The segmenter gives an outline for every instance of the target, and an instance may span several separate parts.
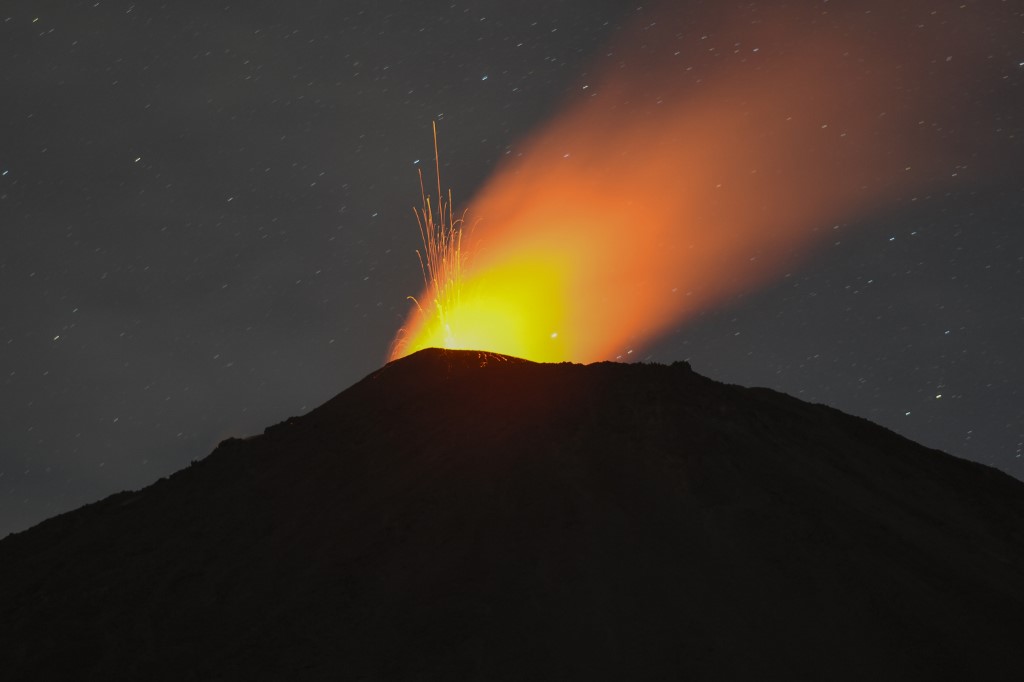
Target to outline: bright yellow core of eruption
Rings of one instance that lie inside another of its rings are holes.
[[[396,359],[429,347],[488,351],[544,362],[566,360],[566,340],[559,329],[566,318],[559,293],[563,279],[554,265],[537,256],[517,257],[507,254],[499,263],[490,263],[477,275],[467,269],[462,250],[462,220],[453,218],[451,194],[445,200],[441,193],[435,123],[434,127],[435,169],[438,173],[438,199],[436,207],[425,192],[420,172],[422,208],[415,211],[424,249],[419,253],[425,289],[406,325],[392,349],[391,359]]]
[[[443,292],[430,308],[421,312],[417,325],[406,330],[411,333],[394,355],[398,357],[429,347],[490,351],[542,362],[560,361],[566,358],[565,337],[558,332],[565,313],[556,297],[550,294],[558,290],[557,276],[552,268],[541,263],[518,263],[511,265],[488,268],[485,276],[468,278],[460,283],[461,292]]]

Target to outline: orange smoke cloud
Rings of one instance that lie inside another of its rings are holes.
[[[934,177],[946,161],[933,148],[920,112],[942,101],[943,90],[919,85],[941,36],[933,33],[929,43],[908,45],[898,17],[852,13],[845,17],[763,16],[750,9],[709,34],[687,29],[687,18],[664,13],[640,18],[635,30],[624,32],[630,44],[610,51],[600,79],[582,84],[561,114],[527,140],[484,186],[468,207],[462,250],[466,255],[458,307],[448,310],[442,330],[429,302],[411,316],[396,346],[396,358],[427,346],[477,348],[545,361],[611,359],[722,300],[748,290],[790,268],[832,225],[876,208]],[[798,35],[790,26],[806,26],[816,23],[809,35]]]

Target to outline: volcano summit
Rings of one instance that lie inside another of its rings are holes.
[[[203,460],[145,489],[118,494],[0,540],[0,629],[4,679],[486,679],[1020,679],[1024,662],[1024,484],[990,468],[927,449],[862,419],[766,390],[723,385],[694,373],[688,365],[539,364],[488,353],[431,349],[391,363],[305,416],[287,420],[250,439],[229,439]]]

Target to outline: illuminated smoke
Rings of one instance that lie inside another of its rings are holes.
[[[664,10],[643,16],[602,59],[599,77],[580,83],[561,114],[519,145],[473,199],[465,217],[476,225],[460,244],[461,292],[458,305],[433,300],[439,289],[429,286],[395,346],[394,358],[428,346],[481,349],[544,361],[609,359],[670,329],[695,313],[749,290],[795,266],[836,223],[848,221],[933,184],[952,167],[953,147],[943,141],[943,126],[956,125],[955,89],[970,75],[975,58],[962,48],[970,40],[973,10],[954,4],[909,2],[871,12],[850,3],[830,14],[825,3],[808,4],[803,10],[743,10],[722,21]],[[930,22],[930,32],[914,32],[918,20]]]

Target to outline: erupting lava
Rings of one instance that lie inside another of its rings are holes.
[[[820,2],[803,10],[779,10],[770,18],[751,7],[712,32],[685,17],[642,17],[642,30],[625,33],[633,43],[608,53],[602,79],[581,84],[561,115],[526,142],[480,191],[463,216],[475,226],[464,238],[438,183],[437,217],[426,194],[419,220],[426,250],[421,256],[427,287],[393,346],[392,359],[432,346],[484,350],[543,361],[611,359],[692,315],[794,266],[810,244],[832,234],[832,226],[894,200],[948,172],[936,134],[955,112],[947,95],[973,68],[961,53],[941,85],[924,90],[933,54],[949,36],[933,30],[927,44],[905,45],[899,7],[864,14],[863,8],[838,8],[809,35],[796,34],[790,27],[814,25],[821,10]],[[955,4],[940,3],[942,11],[955,11]]]
[[[416,350],[429,346],[452,349],[463,348],[453,331],[462,328],[462,324],[451,316],[462,312],[462,293],[461,276],[463,261],[461,246],[462,235],[461,231],[462,219],[454,219],[450,190],[447,202],[443,200],[441,189],[436,124],[433,129],[437,186],[437,216],[425,190],[422,171],[419,172],[422,206],[416,213],[424,251],[418,253],[423,275],[429,309],[424,309],[415,297],[410,297],[416,305],[418,314],[425,321],[420,333],[429,339],[428,345],[418,346]]]
[[[450,190],[447,199],[438,198],[436,209],[425,190],[421,170],[420,175],[422,207],[415,212],[424,249],[418,252],[425,285],[423,301],[410,296],[415,305],[413,334],[408,337],[399,336],[393,345],[391,360],[429,347],[483,350],[540,361],[564,360],[565,352],[557,331],[538,333],[538,329],[556,329],[564,318],[556,300],[547,298],[547,293],[558,291],[556,261],[546,268],[537,265],[539,258],[516,269],[491,268],[484,276],[467,281],[463,277],[463,268],[467,265],[462,249],[462,220],[454,217]],[[437,174],[437,196],[442,198],[435,122],[434,128],[435,170]]]

